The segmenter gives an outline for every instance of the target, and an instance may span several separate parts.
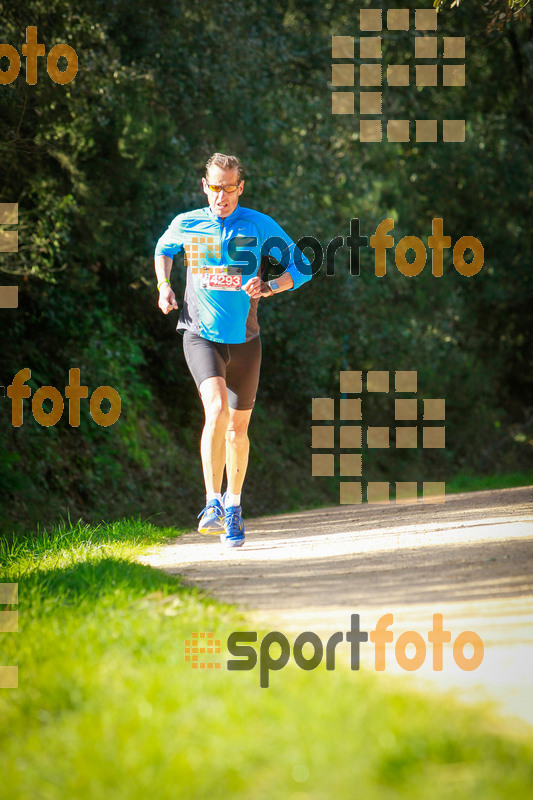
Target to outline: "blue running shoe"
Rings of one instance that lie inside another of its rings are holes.
[[[221,542],[230,547],[239,547],[243,545],[245,540],[245,529],[242,517],[242,506],[235,506],[233,507],[225,508],[224,527],[224,533],[220,535]]]
[[[200,533],[217,534],[224,530],[224,521],[225,517],[223,508],[221,504],[217,499],[212,499],[198,516],[198,518],[202,517],[198,526],[198,530]]]

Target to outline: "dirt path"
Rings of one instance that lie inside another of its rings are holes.
[[[444,627],[452,632],[452,642],[464,629],[477,632],[486,648],[483,663],[475,671],[465,672],[454,663],[451,644],[444,647],[444,671],[433,672],[430,645],[424,665],[415,672],[405,672],[396,664],[394,644],[387,645],[386,672],[404,674],[405,680],[430,690],[452,688],[463,700],[487,698],[496,702],[501,712],[518,715],[533,725],[533,487],[520,488],[449,496],[444,505],[384,506],[374,505],[346,506],[247,520],[247,540],[243,549],[228,550],[214,537],[190,533],[142,558],[143,562],[183,576],[186,581],[206,589],[214,597],[248,610],[250,623],[247,629],[280,630],[292,642],[301,631],[313,630],[324,640],[335,631],[349,631],[351,613],[360,613],[361,629],[371,631],[384,613],[393,613],[394,642],[403,630],[418,631],[426,641],[435,612],[444,614]],[[374,669],[374,645],[361,644],[361,667]],[[473,652],[468,644],[465,657]]]

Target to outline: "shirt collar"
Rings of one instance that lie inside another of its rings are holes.
[[[225,223],[229,221],[234,221],[239,216],[240,212],[240,206],[241,205],[237,204],[236,208],[231,214],[226,217],[222,218],[214,214],[209,206],[207,206],[207,210],[208,214],[212,220],[220,222],[221,221]]]

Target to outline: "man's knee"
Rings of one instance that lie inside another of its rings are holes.
[[[227,402],[221,395],[215,395],[204,403],[206,423],[217,426],[222,425],[227,425],[229,418],[229,410]]]
[[[237,445],[242,442],[246,442],[248,438],[247,427],[237,427],[230,425],[226,431],[226,440],[228,444],[233,445]]]

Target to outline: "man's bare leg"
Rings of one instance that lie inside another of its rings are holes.
[[[226,432],[226,467],[228,483],[228,488],[225,497],[225,515],[224,526],[225,536],[221,536],[222,541],[227,545],[233,547],[239,547],[244,544],[245,530],[242,514],[240,496],[247,468],[249,451],[249,441],[247,432],[252,410],[240,410],[229,409],[229,421]]]
[[[225,437],[229,421],[229,412],[226,383],[222,377],[211,377],[201,382],[199,389],[205,412],[205,423],[201,440],[201,454],[206,493],[208,497],[219,494],[221,490],[226,454],[226,442]]]
[[[240,496],[248,464],[249,448],[248,427],[253,409],[247,410],[237,410],[229,408],[229,421],[226,432],[226,446],[225,455],[228,484],[228,493]]]

